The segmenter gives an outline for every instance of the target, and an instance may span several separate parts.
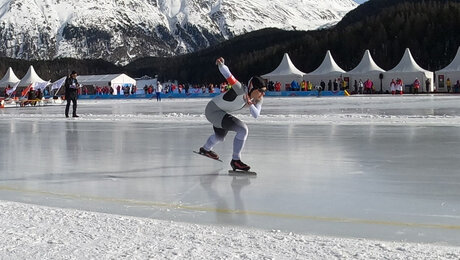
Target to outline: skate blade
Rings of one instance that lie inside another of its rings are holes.
[[[228,173],[231,176],[238,176],[253,175],[257,175],[257,173],[253,171],[249,171],[235,170],[236,171],[232,170],[229,170]]]
[[[214,160],[222,162],[222,160],[220,159],[215,159],[202,154],[196,151],[192,151],[195,153],[204,157]]]

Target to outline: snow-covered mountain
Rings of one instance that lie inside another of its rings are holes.
[[[59,57],[88,58],[101,58],[115,63],[124,64],[136,58],[147,56],[167,56],[186,53],[202,49],[237,35],[264,28],[271,27],[293,30],[309,30],[331,25],[336,23],[349,11],[355,8],[358,4],[352,0],[186,0],[0,0],[0,56],[25,59],[51,59]]]

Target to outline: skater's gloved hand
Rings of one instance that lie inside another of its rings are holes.
[[[222,57],[218,58],[216,61],[216,65],[220,66],[223,65],[224,65],[224,58]]]

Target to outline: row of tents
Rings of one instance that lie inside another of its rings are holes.
[[[409,49],[407,47],[401,60],[393,69],[386,71],[379,67],[374,61],[369,51],[365,51],[363,57],[358,65],[353,69],[347,72],[340,68],[334,60],[329,50],[326,55],[323,61],[317,69],[309,73],[305,73],[296,68],[286,52],[278,67],[273,71],[262,76],[262,78],[275,82],[280,82],[284,90],[285,86],[289,86],[292,81],[302,82],[303,80],[312,82],[313,85],[320,85],[321,80],[327,84],[329,80],[333,81],[340,78],[348,82],[350,89],[353,87],[355,80],[359,82],[359,80],[365,81],[368,79],[374,83],[374,88],[378,91],[382,90],[383,92],[390,91],[390,84],[392,80],[401,79],[407,87],[410,87],[417,78],[424,87],[420,88],[420,92],[432,92],[436,90],[438,92],[446,92],[447,88],[445,83],[449,78],[452,83],[452,87],[460,78],[460,46],[456,55],[452,62],[443,69],[434,73],[424,69],[419,66],[414,59]],[[428,88],[425,87],[428,80]],[[437,77],[435,82],[435,73]]]
[[[305,73],[296,68],[286,52],[279,66],[271,72],[261,76],[269,81],[280,82],[284,91],[293,81],[301,82],[303,80],[312,82],[313,85],[320,85],[321,80],[327,84],[329,80],[333,81],[336,79],[341,78],[347,82],[351,90],[355,82],[360,80],[365,81],[368,79],[374,83],[375,90],[390,91],[390,82],[394,79],[401,78],[406,86],[410,86],[414,82],[416,78],[425,86],[425,82],[430,81],[429,88],[421,87],[420,92],[431,92],[435,91],[442,92],[447,92],[447,87],[445,83],[449,78],[452,83],[452,87],[460,78],[460,46],[456,55],[452,62],[443,69],[434,73],[424,69],[419,66],[414,59],[408,47],[400,61],[392,70],[385,71],[378,66],[374,61],[368,49],[365,51],[363,57],[358,65],[353,69],[347,72],[340,68],[334,60],[329,50],[326,55],[323,61],[317,69],[309,73]],[[43,80],[35,71],[32,65],[30,66],[25,76],[21,80],[16,76],[11,67],[7,71],[0,81],[0,92],[2,95],[8,85],[10,88],[9,92],[23,93],[27,88],[44,89],[47,87],[50,92],[56,89],[61,93],[59,90],[64,83],[65,77],[53,82]],[[109,74],[105,75],[79,75],[78,78],[79,83],[86,86],[110,86],[116,92],[119,86],[121,87],[137,85],[136,80],[124,74]]]
[[[54,91],[59,94],[63,94],[63,89],[61,88],[64,83],[66,77],[63,77],[54,82],[43,80],[36,72],[32,64],[23,78],[19,79],[15,74],[12,68],[10,66],[0,82],[0,95],[4,95],[6,87],[9,87],[8,95],[15,92],[17,97],[19,95],[23,96],[26,91],[32,88],[36,90],[39,89],[43,91],[46,87],[50,93]],[[92,75],[79,75],[78,78],[79,83],[85,86],[111,86],[114,90],[116,95],[117,89],[127,86],[131,86],[136,85],[136,80],[122,73],[120,74]]]

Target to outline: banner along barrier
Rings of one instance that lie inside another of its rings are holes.
[[[156,99],[155,94],[136,94],[132,95],[79,95],[79,99],[140,99],[149,99],[151,98]],[[267,91],[265,94],[266,97],[293,97],[318,96],[318,91],[287,91],[273,92]],[[163,98],[211,98],[215,96],[221,93],[191,93],[187,94],[183,93],[162,93],[161,96]],[[319,96],[345,96],[344,91],[322,91]]]

